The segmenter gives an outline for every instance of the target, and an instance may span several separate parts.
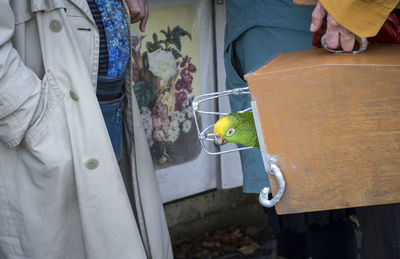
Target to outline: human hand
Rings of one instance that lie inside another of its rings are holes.
[[[148,5],[148,1],[146,0],[127,0],[127,4],[130,12],[131,22],[131,23],[135,23],[140,21],[140,25],[139,27],[141,32],[144,32],[149,14]]]
[[[326,16],[327,23],[326,36],[325,42],[326,41],[328,47],[332,49],[336,49],[340,47],[345,51],[352,51],[355,43],[355,35],[351,32],[346,29],[336,22],[333,17],[329,15],[319,1],[318,2],[312,14],[312,23],[310,27],[310,31],[314,32],[318,31],[321,27]]]

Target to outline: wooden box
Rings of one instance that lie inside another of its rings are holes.
[[[286,190],[281,200],[276,206],[277,214],[285,214],[400,202],[400,45],[382,45],[370,45],[365,52],[360,54],[335,54],[319,49],[280,54],[270,62],[253,73],[246,75],[252,98],[256,103],[261,129],[267,153],[280,156],[278,164],[286,181]],[[272,191],[276,192],[276,184],[270,176]]]

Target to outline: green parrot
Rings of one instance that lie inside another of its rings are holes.
[[[228,142],[233,143],[241,144],[250,147],[259,148],[259,144],[256,129],[252,112],[245,112],[243,113],[232,113],[219,119],[214,126],[214,143],[218,145],[222,145]]]

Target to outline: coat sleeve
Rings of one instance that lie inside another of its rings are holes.
[[[9,2],[9,0],[0,0],[0,143],[9,148],[16,146],[20,143],[27,129],[32,123],[36,108],[39,102],[41,86],[41,81],[32,70],[25,65],[20,56],[12,44],[11,39],[13,37],[15,26],[15,18]]]
[[[321,3],[327,11],[339,24],[360,37],[371,37],[376,35],[390,13],[396,6],[399,0],[373,0],[369,1],[361,0],[320,0]]]

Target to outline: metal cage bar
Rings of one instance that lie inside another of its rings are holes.
[[[203,151],[210,155],[220,155],[243,150],[254,149],[251,147],[234,148],[222,151],[210,151],[205,142],[213,142],[214,132],[209,133],[208,131],[212,130],[215,124],[208,125],[204,129],[200,129],[198,116],[203,115],[207,115],[224,116],[230,113],[200,110],[200,105],[205,102],[212,101],[216,99],[233,95],[237,96],[246,94],[250,94],[249,87],[240,88],[218,92],[204,94],[198,96],[193,100],[192,105],[194,117],[199,139],[201,143]],[[252,111],[256,125],[257,132],[264,164],[265,170],[276,178],[278,183],[278,190],[273,199],[269,200],[267,195],[271,192],[269,187],[264,187],[259,196],[259,201],[262,206],[268,207],[272,207],[276,205],[284,194],[285,188],[285,182],[282,174],[280,168],[276,165],[278,157],[267,154],[261,131],[261,127],[258,118],[258,113],[256,107],[255,102],[251,102],[251,107],[237,112],[239,113]]]

